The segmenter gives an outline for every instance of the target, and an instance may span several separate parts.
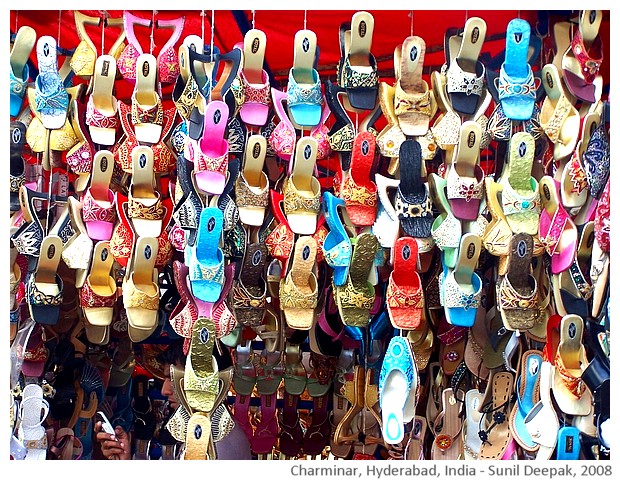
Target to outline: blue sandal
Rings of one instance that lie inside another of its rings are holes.
[[[57,60],[57,47],[56,40],[50,36],[41,36],[37,43],[37,58],[39,70],[39,74],[35,81],[35,98],[36,102],[35,109],[40,115],[42,124],[45,128],[50,130],[62,128],[66,121],[69,102],[69,96],[58,73]]]
[[[343,217],[347,222],[348,218],[344,200],[336,197],[329,192],[325,192],[323,197],[324,201],[324,215],[329,228],[329,232],[326,237],[323,244],[324,257],[327,263],[334,270],[333,279],[334,285],[341,286],[345,284],[348,276],[349,268],[351,261],[352,251],[351,240],[343,224],[338,212],[338,207],[342,208]]]

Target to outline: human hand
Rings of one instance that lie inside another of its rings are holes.
[[[103,456],[107,459],[116,460],[116,459],[125,460],[131,459],[130,443],[130,439],[129,435],[122,427],[118,426],[115,429],[115,435],[109,434],[102,430],[102,421],[97,421],[94,426],[94,430],[96,434],[96,440],[100,445]]]

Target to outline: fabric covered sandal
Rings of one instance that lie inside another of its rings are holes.
[[[239,217],[242,223],[253,226],[262,226],[265,215],[265,210],[268,206],[269,200],[269,182],[267,176],[263,171],[263,167],[267,150],[267,140],[261,135],[252,135],[247,141],[245,152],[245,159],[244,166],[235,184],[235,194],[239,210]]]
[[[108,326],[112,323],[114,307],[117,297],[117,288],[115,280],[111,275],[114,259],[109,250],[109,242],[102,241],[96,244],[92,255],[92,263],[90,272],[85,281],[80,291],[80,306],[83,310],[87,322],[96,326]]]
[[[150,54],[141,54],[136,61],[136,65],[140,67],[136,69],[136,78],[135,87],[132,95],[131,110],[131,122],[133,125],[136,139],[140,142],[151,144],[157,144],[160,140],[162,132],[164,113],[161,100],[156,90],[157,74],[157,62],[154,56]]]
[[[320,185],[314,174],[318,144],[315,138],[309,137],[303,137],[296,143],[295,157],[290,176],[283,185],[284,201],[284,211],[291,229],[295,233],[302,235],[313,235],[316,230],[318,214],[320,210]]]
[[[136,146],[132,151],[132,165],[133,173],[128,194],[127,214],[138,237],[158,237],[162,231],[165,212],[161,199],[161,195],[157,190],[153,164],[153,150],[147,146]]]
[[[398,119],[398,124],[405,135],[412,136],[424,136],[428,130],[430,121],[435,115],[437,107],[433,92],[422,78],[426,45],[423,39],[417,36],[410,36],[405,39],[401,47],[396,46],[394,59],[397,81],[395,87],[394,108],[395,114]]]
[[[340,197],[344,199],[347,207],[347,211],[354,225],[359,226],[371,226],[376,219],[377,195],[377,188],[375,183],[370,179],[370,175],[374,160],[376,143],[374,135],[368,132],[361,132],[356,135],[353,146],[350,171],[344,180],[340,188]]]
[[[88,126],[93,142],[100,145],[114,145],[116,134],[118,127],[118,107],[117,100],[113,94],[114,83],[116,75],[116,59],[110,55],[102,55],[97,58],[95,65],[95,73],[93,77],[93,89],[88,101],[85,121]]]
[[[547,252],[551,257],[551,274],[557,274],[568,269],[573,262],[576,253],[578,238],[577,228],[561,203],[555,180],[549,176],[545,176],[540,180],[539,185],[543,209],[541,213],[539,229],[539,236]]]
[[[337,76],[339,80],[339,85],[346,90],[352,107],[363,110],[371,110],[375,107],[379,82],[376,59],[371,52],[372,40],[374,28],[374,17],[368,12],[360,11],[353,14],[350,30],[341,29],[340,34],[341,49],[342,57],[337,69]]]
[[[110,184],[112,177],[114,168],[114,158],[112,152],[105,150],[100,150],[95,155],[92,166],[90,184],[81,199],[82,205],[82,215],[89,237],[94,240],[102,240],[106,241],[111,239],[116,218],[115,207],[115,198],[114,194],[110,188]]]
[[[36,41],[36,33],[33,28],[24,25],[17,31],[10,55],[10,115],[15,118],[20,112],[30,76],[29,68],[27,63]]]
[[[298,125],[304,127],[314,127],[318,125],[321,119],[323,97],[318,72],[313,68],[315,61],[317,42],[316,34],[309,30],[301,30],[295,33],[293,66],[289,73],[287,92],[287,103],[293,121]]]
[[[394,245],[393,260],[394,268],[389,278],[386,294],[387,302],[387,308],[392,325],[396,328],[410,330],[416,329],[420,324],[424,307],[424,298],[421,279],[416,270],[418,262],[418,248],[417,241],[410,237],[403,237],[398,239]]]
[[[537,94],[537,90],[540,85],[540,80],[534,77],[531,67],[528,62],[528,51],[530,44],[531,27],[527,21],[517,18],[510,21],[507,28],[506,39],[506,49],[505,60],[500,69],[500,75],[496,81],[496,87],[501,105],[506,117],[512,120],[522,121],[529,120],[532,116]]]
[[[446,196],[447,181],[434,173],[429,176],[429,188],[434,204],[438,209],[440,213],[431,226],[431,235],[436,244],[442,252],[443,263],[449,268],[454,268],[456,264],[462,233],[462,228],[461,223],[453,214]]]
[[[605,106],[604,111],[601,115],[601,119],[590,134],[589,139],[582,154],[582,160],[590,193],[593,198],[599,199],[609,177],[610,157],[610,148],[605,119]]]
[[[204,317],[199,317],[194,324],[192,331],[191,344],[185,367],[184,382],[184,388],[188,404],[193,410],[208,413],[213,409],[219,386],[219,376],[216,363],[212,354],[215,341],[215,326],[212,320]]]
[[[458,112],[465,115],[473,115],[477,108],[478,102],[483,95],[484,89],[483,83],[485,75],[485,66],[478,60],[486,35],[487,26],[483,18],[473,17],[466,22],[460,44],[460,48],[455,58],[450,61],[446,72],[447,78],[446,89],[453,108]]]
[[[39,113],[42,123],[45,128],[50,130],[62,128],[66,121],[69,104],[69,96],[58,73],[57,58],[57,47],[56,40],[50,36],[41,36],[37,42],[36,50],[39,73],[35,81],[35,99],[34,110]]]
[[[503,186],[502,195],[502,206],[505,217],[513,233],[525,233],[535,236],[538,232],[538,225],[541,207],[540,195],[536,179],[531,176],[535,146],[534,138],[527,132],[516,132],[510,140],[510,159],[499,183]]]
[[[475,321],[477,309],[480,305],[482,286],[482,280],[474,271],[477,266],[478,260],[481,250],[481,242],[478,236],[471,234],[465,234],[462,238],[457,261],[454,269],[447,274],[443,280],[442,285],[446,320],[452,325],[463,327],[472,327]]]
[[[482,445],[482,441],[478,435],[479,425],[482,414],[478,409],[481,405],[485,395],[476,389],[470,389],[465,395],[465,421],[462,432],[463,442],[463,460],[477,460],[480,449]]]
[[[271,101],[269,79],[267,73],[263,68],[267,38],[263,31],[256,29],[251,29],[244,35],[243,52],[243,65],[239,74],[243,88],[244,102],[239,112],[241,120],[246,124],[260,127],[265,125],[267,121],[269,108]]]
[[[198,235],[195,247],[187,247],[185,251],[186,257],[186,263],[190,269],[190,279],[192,291],[195,297],[205,302],[214,303],[219,299],[224,282],[224,256],[219,245],[222,233],[223,223],[223,214],[216,206],[202,209],[200,218]]]
[[[264,278],[264,272],[268,253],[265,245],[256,242],[247,245],[237,280],[234,282],[230,292],[230,303],[232,311],[238,323],[245,326],[258,327],[263,321],[265,315],[267,288],[267,284]]]
[[[433,430],[435,438],[431,448],[431,459],[436,460],[455,460],[460,458],[462,447],[462,437],[461,432],[463,427],[463,423],[461,411],[464,401],[465,393],[461,390],[456,390],[456,393],[452,388],[448,388],[442,391],[442,400],[443,408],[438,414],[435,420]]]
[[[572,154],[578,140],[580,119],[577,111],[568,98],[562,86],[561,78],[555,65],[549,63],[542,68],[543,85],[547,94],[541,108],[540,125],[549,139],[554,145],[554,159],[560,160]]]
[[[399,151],[401,143],[406,140],[406,136],[402,131],[399,125],[399,121],[395,113],[394,105],[395,101],[395,88],[382,81],[379,86],[379,95],[381,110],[388,123],[378,135],[376,140],[377,146],[381,154],[392,159],[397,159],[399,155]]]
[[[48,446],[48,441],[44,425],[43,424],[47,418],[49,411],[49,404],[43,397],[43,392],[41,388],[38,384],[27,384],[22,393],[22,399],[19,409],[19,417],[20,423],[19,430],[19,437],[27,451],[25,460],[45,460]]]
[[[378,239],[370,233],[362,233],[356,239],[348,278],[343,286],[334,286],[334,295],[342,321],[345,325],[362,327],[368,325],[370,312],[375,298],[375,292],[374,287],[368,280],[371,268],[373,268],[375,255],[378,248]]]
[[[62,241],[59,236],[49,235],[43,241],[41,245],[41,254],[38,259],[36,270],[29,275],[26,282],[26,297],[31,317],[38,323],[46,325],[55,325],[58,321],[63,295],[63,281],[57,273],[62,253]]]
[[[482,444],[478,459],[493,460],[501,459],[509,445],[512,439],[512,435],[509,429],[509,424],[507,416],[510,411],[513,386],[513,375],[508,372],[498,372],[493,375],[487,387],[485,395],[485,403],[480,409],[483,413],[479,426],[479,430],[478,434],[482,440]]]
[[[316,259],[317,244],[313,237],[304,236],[299,238],[296,243],[292,262],[287,271],[287,277],[281,281],[279,294],[281,307],[284,313],[287,324],[290,328],[308,330],[313,327],[318,295],[317,279],[314,271]]]
[[[423,162],[420,144],[415,140],[406,140],[401,145],[399,158],[400,162],[400,183],[396,194],[395,209],[404,232],[409,236],[417,238],[426,238],[431,236],[431,229],[433,221],[432,210],[432,202],[430,197],[428,184],[423,181],[425,167]]]
[[[322,248],[326,262],[333,270],[333,285],[340,286],[344,285],[347,279],[351,260],[352,249],[351,240],[345,227],[352,227],[351,222],[346,209],[344,200],[336,197],[329,192],[325,192],[323,196],[324,215],[329,228],[329,232],[325,238]]]
[[[250,441],[250,445],[253,452],[259,455],[259,459],[270,459],[273,448],[277,442],[279,429],[277,415],[276,416],[277,407],[276,403],[277,397],[276,393],[282,380],[284,371],[281,354],[280,352],[268,353],[264,349],[257,370],[257,391],[261,397],[260,418],[254,435]]]
[[[158,280],[158,274],[155,263],[159,249],[157,239],[150,237],[141,237],[137,240],[127,267],[127,273],[123,280],[123,303],[127,313],[129,336],[134,343],[142,341],[152,334],[157,329],[160,294]]]
[[[531,274],[531,265],[533,245],[532,237],[525,233],[520,233],[513,236],[510,241],[507,269],[506,273],[501,280],[498,287],[497,296],[498,309],[501,315],[504,326],[509,330],[528,330],[534,326],[538,316],[539,303],[538,298],[538,288],[536,280]]]

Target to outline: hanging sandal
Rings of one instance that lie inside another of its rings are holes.
[[[29,68],[27,63],[36,41],[36,33],[34,29],[28,26],[21,26],[17,32],[13,44],[10,55],[10,113],[11,117],[16,117],[20,112],[30,76]]]
[[[67,92],[58,73],[57,60],[57,49],[56,40],[50,36],[41,36],[37,42],[37,57],[39,73],[35,81],[35,97],[34,110],[40,114],[42,124],[48,130],[59,129],[65,124],[69,105],[69,97]]]
[[[261,135],[252,135],[247,141],[245,152],[245,159],[244,166],[235,184],[235,195],[239,209],[239,218],[243,224],[254,226],[262,226],[265,215],[265,210],[268,206],[269,188],[269,182],[267,176],[263,171],[264,162],[267,151],[267,140]]]
[[[264,278],[265,263],[268,255],[267,248],[262,244],[255,242],[247,245],[244,256],[238,276],[231,289],[230,295],[231,303],[231,309],[240,325],[252,327],[257,327],[262,324],[265,315],[266,307],[267,284]]]
[[[212,356],[215,339],[215,327],[212,320],[204,317],[199,317],[194,324],[192,330],[191,344],[185,367],[184,386],[188,405],[195,411],[199,411],[203,413],[209,413],[213,408],[218,391],[219,379],[217,365]]]
[[[110,55],[103,55],[98,57],[95,66],[95,74],[93,78],[93,89],[88,101],[85,121],[88,126],[91,137],[94,143],[107,146],[115,144],[116,132],[118,128],[118,109],[117,100],[113,94],[114,83],[116,75],[116,61],[114,57]]]
[[[463,427],[462,410],[465,396],[463,390],[456,390],[456,393],[452,388],[448,388],[442,391],[442,400],[443,408],[438,414],[434,422],[433,432],[435,437],[431,450],[431,458],[434,460],[451,460],[460,459],[462,450],[462,437],[461,432]]]
[[[138,146],[133,149],[132,154],[133,173],[128,193],[128,201],[127,214],[138,237],[158,237],[162,231],[165,212],[161,199],[161,194],[157,191],[156,182],[153,166],[153,152],[150,146]]]
[[[316,34],[309,30],[301,30],[295,33],[293,66],[289,72],[287,92],[287,103],[293,122],[302,127],[314,127],[319,124],[321,117],[321,106],[323,102],[323,97],[321,89],[319,74],[314,68],[317,44]]]
[[[353,228],[346,209],[344,200],[336,197],[329,192],[325,192],[323,196],[324,214],[329,230],[322,247],[325,259],[327,263],[333,270],[333,275],[332,279],[335,286],[341,286],[345,283],[348,276],[352,250],[351,241],[346,227]]]
[[[84,193],[81,199],[82,207],[82,217],[89,237],[94,240],[102,240],[106,241],[110,240],[112,236],[112,232],[116,219],[115,207],[114,203],[115,199],[114,192],[109,188],[112,177],[114,168],[114,158],[112,152],[105,150],[99,150],[94,157],[90,178],[90,184]]]
[[[108,326],[112,323],[113,317],[114,307],[117,297],[117,290],[116,281],[111,275],[114,259],[109,250],[109,242],[102,241],[96,244],[92,256],[92,263],[90,271],[80,291],[79,302],[88,323],[97,326]]]
[[[162,132],[164,113],[161,100],[156,90],[157,74],[156,68],[157,62],[154,56],[150,54],[141,54],[136,61],[136,78],[135,87],[131,99],[131,122],[134,126],[135,136],[138,141],[150,144],[157,144],[160,140]]]
[[[41,251],[35,271],[30,274],[26,282],[26,297],[31,317],[38,323],[49,325],[54,325],[58,322],[63,295],[63,282],[57,272],[62,252],[62,242],[59,236],[50,235],[45,238],[41,245]]]

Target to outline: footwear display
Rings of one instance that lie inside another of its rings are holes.
[[[485,10],[467,11],[220,10],[60,10],[53,19],[46,10],[10,10],[9,268],[11,459],[38,460],[489,460],[608,460],[611,455],[611,221],[610,10]],[[291,463],[293,475],[317,475],[307,467]],[[604,463],[595,473],[609,475]]]

